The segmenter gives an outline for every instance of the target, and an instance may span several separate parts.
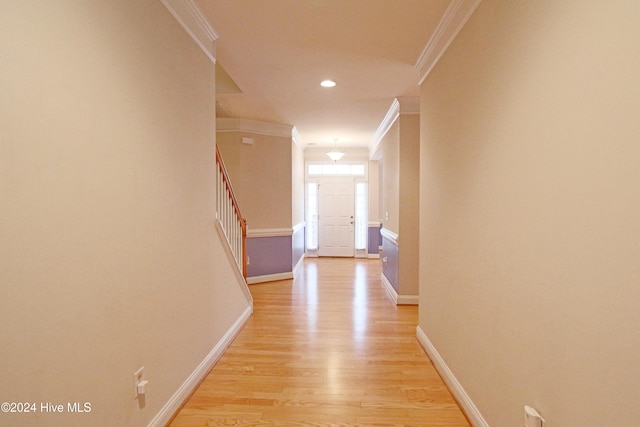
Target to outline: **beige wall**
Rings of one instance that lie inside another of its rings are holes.
[[[0,414],[1,424],[16,426],[146,426],[248,306],[215,231],[214,67],[159,1],[24,1],[4,3],[0,21],[0,195],[0,298],[3,304],[0,313],[0,371],[2,400],[20,402],[91,402],[90,414]],[[133,396],[133,372],[143,364],[150,385],[145,407],[141,410]]]
[[[381,141],[382,149],[382,169],[383,173],[381,198],[382,200],[382,210],[381,214],[383,227],[397,234],[399,233],[399,196],[400,186],[399,181],[400,167],[399,162],[400,138],[399,121],[396,121],[389,129]],[[388,218],[385,216],[388,212]]]
[[[291,145],[292,155],[292,227],[304,222],[305,192],[305,174],[304,153],[294,141]]]
[[[418,262],[419,240],[418,232],[419,216],[420,139],[420,116],[416,114],[409,114],[401,113],[382,139],[381,182],[382,191],[380,195],[382,202],[380,215],[384,228],[398,234],[398,294],[402,296],[415,296],[419,294],[418,275]],[[386,216],[387,211],[389,216],[387,221]]]
[[[372,160],[368,162],[368,222],[381,222],[380,205],[380,163],[376,160]]]
[[[398,173],[399,177],[398,208],[398,228],[400,253],[399,262],[399,295],[418,295],[419,290],[418,281],[418,262],[419,240],[418,228],[419,222],[419,194],[420,160],[420,116],[416,114],[400,114],[398,120],[400,132],[399,165]]]
[[[265,135],[246,131],[226,131],[217,133],[217,142],[226,165],[243,215],[247,220],[248,229],[283,228],[291,228],[292,224],[292,141],[291,137]],[[242,137],[253,138],[253,144],[249,145],[241,143]]]
[[[640,349],[640,254],[640,127],[638,119],[640,108],[640,58],[638,51],[640,10],[634,2],[569,1],[549,2],[484,0],[421,88],[421,165],[420,325],[492,427],[522,426],[524,404],[536,406],[551,426],[635,426],[640,418],[638,386]]]

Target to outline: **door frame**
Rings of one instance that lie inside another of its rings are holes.
[[[355,257],[355,216],[356,204],[355,197],[356,187],[354,177],[348,176],[323,176],[318,179],[318,219],[317,223],[318,229],[318,256],[335,257]],[[334,206],[331,218],[334,219],[332,235],[335,236],[339,235],[343,236],[345,232],[350,234],[346,240],[339,238],[334,238],[335,244],[328,247],[325,231],[322,229],[329,224],[322,221],[328,218],[322,215],[323,211],[326,213],[327,206],[323,204],[325,200],[327,188],[334,185],[336,190],[331,196],[349,195],[351,207],[349,205],[347,214],[350,214],[350,218],[344,217],[339,214],[342,209],[341,204]],[[345,226],[349,229],[341,233],[336,233],[335,227],[344,228]],[[339,186],[344,186],[342,190],[338,190]],[[345,243],[342,247],[340,242]]]
[[[360,159],[349,162],[339,162],[338,165],[344,166],[345,164],[352,165],[362,165],[364,173],[354,174],[309,174],[310,165],[319,166],[330,165],[335,165],[335,162],[328,161],[306,160],[305,165],[304,205],[305,231],[305,256],[310,257],[319,257],[318,245],[315,247],[309,247],[309,238],[310,228],[314,226],[314,222],[309,217],[309,183],[319,184],[322,179],[326,177],[343,178],[353,178],[354,202],[354,217],[356,214],[356,185],[359,183],[364,183],[368,185],[368,161]],[[354,257],[359,258],[367,258],[367,249],[357,249],[355,243],[356,234],[355,227],[355,217],[354,219],[354,231],[353,235],[354,243]],[[319,236],[319,231],[316,227],[315,233],[317,244]],[[368,207],[369,195],[367,191],[366,198],[366,203]],[[317,227],[318,220],[316,217],[315,226]],[[368,241],[368,232],[364,236]],[[366,214],[368,216],[369,212],[367,207]],[[319,211],[319,204],[317,206]]]

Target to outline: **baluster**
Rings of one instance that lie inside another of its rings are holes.
[[[217,219],[222,227],[230,249],[244,277],[246,278],[246,268],[245,264],[246,252],[246,244],[245,240],[246,224],[238,208],[225,167],[219,152],[218,148],[216,148],[217,177],[216,196],[216,203]]]

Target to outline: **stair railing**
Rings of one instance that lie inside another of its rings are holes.
[[[228,174],[218,147],[216,145],[217,183],[217,217],[223,230],[229,244],[231,251],[242,274],[245,279],[247,278],[246,247],[246,242],[247,228],[246,221],[241,214]]]

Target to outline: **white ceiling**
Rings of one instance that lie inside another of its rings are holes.
[[[196,4],[217,33],[216,52],[219,78],[217,99],[219,116],[238,117],[292,125],[296,127],[302,145],[333,146],[333,138],[338,138],[338,147],[367,147],[371,145],[375,133],[396,97],[418,96],[418,73],[416,63],[449,5],[450,0],[195,0]],[[337,86],[329,89],[319,86],[323,79],[336,80]]]

